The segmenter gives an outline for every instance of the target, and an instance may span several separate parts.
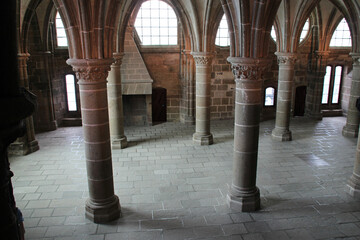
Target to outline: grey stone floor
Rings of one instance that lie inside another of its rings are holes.
[[[25,217],[26,239],[88,239],[92,240],[135,239],[331,239],[335,238],[348,239],[360,239],[360,203],[346,194],[345,190],[346,182],[352,172],[355,157],[356,139],[344,138],[341,134],[342,127],[345,123],[345,117],[324,118],[320,123],[304,118],[292,118],[291,127],[294,141],[281,143],[272,141],[270,135],[275,121],[261,122],[257,184],[261,192],[261,210],[253,213],[240,213],[229,210],[225,201],[232,174],[233,122],[228,120],[212,122],[212,131],[215,143],[210,146],[194,146],[191,139],[195,126],[186,126],[179,123],[167,123],[149,127],[130,127],[125,129],[129,142],[129,147],[122,150],[113,150],[113,162],[115,190],[120,199],[122,208],[122,218],[108,224],[95,224],[84,218],[84,203],[88,195],[87,188],[82,131],[80,127],[60,128],[53,132],[36,134],[41,150],[30,155],[19,157],[11,156],[11,167],[15,174],[13,179],[17,203]]]

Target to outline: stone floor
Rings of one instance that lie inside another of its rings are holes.
[[[186,126],[179,123],[166,123],[150,127],[130,127],[125,130],[130,144],[127,149],[113,151],[113,162],[115,190],[120,199],[122,208],[122,218],[108,224],[95,224],[84,218],[84,203],[88,195],[87,188],[82,132],[80,127],[59,128],[55,131],[36,135],[40,145],[40,151],[21,157],[11,156],[11,167],[15,174],[13,179],[17,203],[25,217],[26,239],[87,239],[91,240],[136,239],[299,239],[360,239],[360,203],[345,193],[346,182],[352,172],[355,157],[356,139],[344,138],[341,134],[342,127],[345,123],[345,117],[325,118],[320,122],[315,122],[305,118],[296,118],[292,120],[293,141],[280,143],[272,141],[270,135],[275,121],[261,122],[257,184],[261,192],[262,207],[260,211],[251,213],[232,212],[226,205],[225,200],[232,173],[233,121],[213,121],[212,128],[215,143],[210,146],[193,146],[191,138],[195,126]]]

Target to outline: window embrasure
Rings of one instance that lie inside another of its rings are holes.
[[[150,1],[145,1],[141,6],[137,15],[134,26],[140,39],[142,45],[178,45],[178,22],[177,17],[174,11],[171,6],[166,3],[162,1],[156,0],[152,0]]]

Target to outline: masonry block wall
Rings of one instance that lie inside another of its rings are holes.
[[[167,89],[167,121],[179,121],[180,117],[180,97],[181,93],[180,88],[180,50],[172,49],[158,49],[154,48],[156,49],[146,50],[144,49],[140,50],[142,54],[145,63],[149,71],[150,76],[153,80],[153,88],[157,87],[161,87]]]
[[[229,55],[229,48],[218,47],[216,50],[216,54],[213,60],[211,78],[211,119],[229,119],[234,117],[234,106],[235,88],[235,84],[234,77],[231,71],[231,64],[226,60]]]

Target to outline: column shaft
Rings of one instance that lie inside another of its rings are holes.
[[[252,211],[257,210],[260,206],[260,194],[259,190],[256,186],[256,176],[258,151],[259,129],[260,112],[262,101],[262,82],[261,75],[267,62],[260,59],[229,57],[228,61],[232,63],[232,67],[236,82],[235,111],[234,142],[233,171],[233,178],[231,188],[227,198],[227,202],[231,208],[242,211]]]
[[[356,157],[355,159],[353,173],[348,182],[347,187],[347,192],[352,196],[358,199],[360,199],[360,136],[358,136],[357,146],[356,153]]]
[[[39,150],[38,142],[35,137],[35,133],[33,120],[33,116],[30,116],[25,119],[25,123],[26,131],[24,136],[20,137],[13,143],[9,146],[8,151],[9,153],[17,155],[26,155]],[[29,83],[27,69],[27,61],[30,55],[26,53],[22,54],[18,54],[19,79],[19,83],[21,87],[23,87],[27,90],[29,90]]]
[[[193,136],[193,140],[195,144],[204,145],[211,145],[213,142],[213,137],[210,131],[210,98],[211,90],[210,86],[211,78],[211,65],[212,55],[208,53],[202,52],[192,52],[196,65],[196,127],[195,125],[196,130]]]
[[[356,101],[360,96],[360,53],[352,53],[350,54],[353,58],[353,70],[351,86],[349,104],[347,115],[347,119],[346,124],[343,128],[343,136],[350,137],[356,137],[358,136],[359,128],[359,112],[356,108]]]
[[[329,55],[329,51],[316,51],[314,59],[309,66],[308,74],[308,84],[306,98],[305,115],[312,118],[316,120],[322,120],[322,109],[321,105],[323,88],[324,78],[326,71],[326,62]]]
[[[89,198],[86,203],[86,217],[97,223],[106,222],[116,219],[120,216],[120,206],[118,197],[114,193],[113,177],[110,139],[106,80],[112,60],[106,59],[100,60],[70,59],[66,62],[72,66],[76,74],[79,83],[81,106],[84,140],[89,192]]]
[[[291,141],[292,139],[291,131],[289,130],[291,109],[291,105],[293,86],[294,72],[295,56],[293,53],[289,53],[277,52],[279,68],[277,99],[276,112],[276,118],[275,127],[272,133],[272,139],[279,141]]]
[[[114,53],[114,57],[115,61],[111,66],[111,70],[109,73],[107,86],[108,96],[109,115],[110,129],[111,144],[113,149],[124,149],[127,145],[127,139],[124,133],[124,119],[123,112],[122,93],[121,76],[120,69],[122,61],[123,53]]]

